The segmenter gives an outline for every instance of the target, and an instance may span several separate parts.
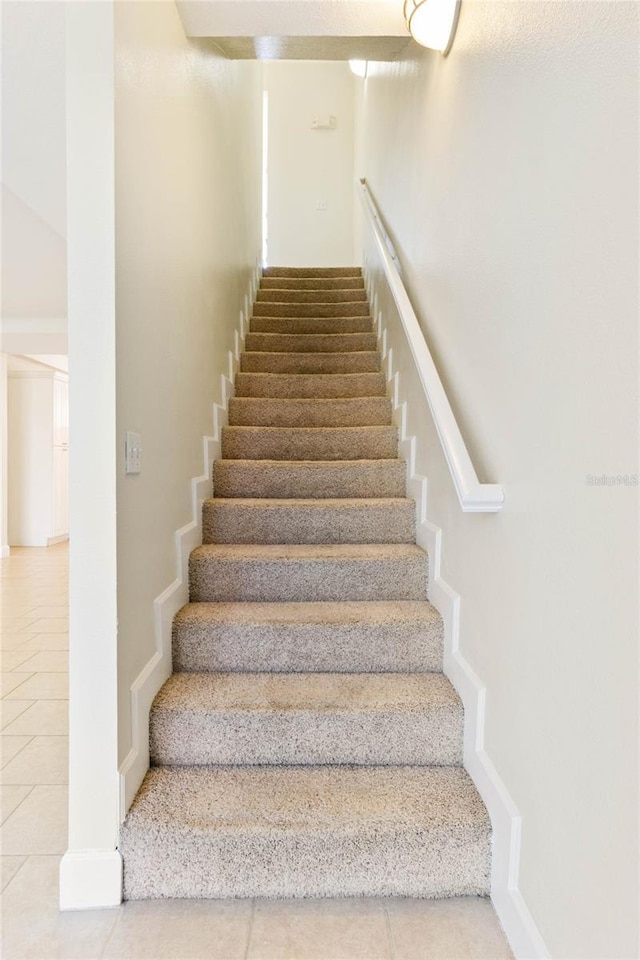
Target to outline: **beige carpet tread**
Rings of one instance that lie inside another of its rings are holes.
[[[213,497],[267,498],[290,499],[372,497],[377,498],[404,497],[406,489],[406,463],[398,458],[385,460],[337,460],[323,461],[261,460],[216,460],[213,466]]]
[[[426,601],[370,601],[366,602],[218,603],[189,603],[181,609],[173,622],[173,666],[176,671],[200,672],[239,671],[307,672],[440,672],[442,668],[443,624],[439,612]]]
[[[253,307],[253,317],[327,318],[370,317],[370,309],[368,301],[350,301],[326,303],[313,302],[309,303],[300,303],[269,301],[257,301]]]
[[[435,896],[489,895],[490,823],[482,801],[464,769],[455,767],[266,767],[177,767],[150,770],[122,828],[120,849],[124,857],[124,892],[127,899],[174,897],[236,897]]]
[[[392,417],[391,400],[385,397],[325,398],[256,398],[234,397],[229,400],[229,426],[303,427],[378,426],[391,425]]]
[[[307,545],[205,544],[191,552],[189,563],[190,600],[194,602],[207,601],[283,602],[302,601],[387,600],[425,600],[428,577],[428,556],[420,547],[408,544],[327,545],[323,544]]]
[[[379,372],[381,368],[380,354],[374,349],[366,351],[346,352],[319,352],[313,353],[291,351],[287,352],[265,351],[243,352],[240,357],[240,371],[247,372],[309,374],[322,374]]]
[[[290,374],[246,373],[238,372],[235,381],[235,397],[325,398],[386,396],[386,381],[383,373],[339,374]]]
[[[252,764],[367,764],[458,765],[462,763],[463,717],[462,703],[447,679],[441,674],[347,674],[343,673],[281,674],[270,673],[175,673],[156,696],[151,709],[150,726],[151,762],[156,765]]]
[[[318,544],[415,543],[415,502],[407,498],[308,499],[238,498],[223,499],[216,498],[205,501],[203,505],[203,543]]]
[[[336,288],[319,291],[295,289],[288,290],[268,288],[259,289],[256,298],[256,303],[268,302],[291,303],[321,303],[325,304],[334,303],[360,302],[368,303],[367,294],[363,287],[358,289]]]
[[[246,351],[267,352],[279,353],[284,352],[315,352],[319,353],[332,352],[369,352],[377,350],[377,339],[375,333],[317,334],[299,334],[253,333],[249,332],[246,336],[245,343]]]
[[[369,315],[352,317],[307,317],[275,316],[253,317],[250,322],[250,331],[254,333],[328,334],[367,333],[372,333],[372,320]]]
[[[289,427],[229,426],[222,429],[222,455],[224,459],[285,460],[352,460],[357,457],[367,460],[383,459],[388,460],[397,456],[397,428],[392,426],[320,427]]]
[[[299,291],[346,290],[352,290],[356,289],[364,291],[365,287],[363,276],[341,277],[272,277],[264,275],[260,286],[261,290]]]
[[[264,277],[271,278],[271,277],[320,278],[353,277],[362,278],[362,269],[359,267],[346,267],[342,266],[330,267],[283,267],[273,266],[265,269],[263,272]]]

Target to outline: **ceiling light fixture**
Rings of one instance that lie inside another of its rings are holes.
[[[416,41],[423,46],[439,51],[446,56],[451,48],[458,20],[460,5],[460,0],[404,0],[404,17],[408,30]]]
[[[368,65],[368,61],[364,60],[350,59],[349,62],[349,66],[352,72],[357,76],[362,78],[366,78],[367,74]]]

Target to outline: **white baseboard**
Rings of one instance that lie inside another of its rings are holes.
[[[520,857],[521,818],[518,809],[484,748],[486,688],[459,651],[460,595],[440,576],[442,530],[427,520],[427,478],[418,473],[415,468],[417,436],[408,434],[406,402],[401,402],[401,374],[394,367],[393,349],[388,346],[389,335],[381,313],[378,309],[378,298],[368,277],[365,263],[364,272],[383,359],[383,367],[392,399],[394,419],[399,431],[399,453],[407,463],[407,494],[416,501],[417,515],[416,542],[429,553],[429,600],[442,616],[444,624],[444,671],[462,699],[465,715],[464,763],[489,812],[493,829],[491,898],[511,947],[518,960],[548,960],[550,954],[518,888]]]
[[[52,546],[63,542],[67,542],[69,539],[68,533],[53,537],[47,539],[47,546]]]
[[[6,558],[10,556],[10,546],[8,545],[2,545],[0,548],[0,558]]]
[[[122,860],[117,850],[98,850],[76,851],[71,850],[64,855],[60,864],[60,900],[59,905],[61,910],[83,910],[119,906],[122,899]]]
[[[149,768],[149,712],[155,695],[172,672],[172,626],[175,613],[189,601],[188,568],[190,552],[202,543],[202,503],[211,493],[211,465],[221,454],[221,430],[226,423],[229,399],[233,393],[233,384],[249,321],[250,312],[260,280],[261,268],[257,262],[234,334],[234,348],[227,353],[227,373],[220,375],[219,400],[212,405],[213,435],[203,437],[203,474],[191,480],[192,520],[175,533],[176,578],[154,601],[154,621],[155,651],[131,685],[130,694],[132,729],[132,746],[119,769],[120,785],[120,818],[123,820]]]

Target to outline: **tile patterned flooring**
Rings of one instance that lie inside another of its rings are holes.
[[[505,960],[512,956],[490,902],[473,898],[444,901],[381,900],[307,901],[155,901],[127,903],[117,909],[60,914],[58,910],[58,873],[60,858],[67,845],[67,548],[65,544],[47,548],[14,548],[1,565],[0,661],[2,682],[0,792],[2,872],[2,955],[4,960],[66,958],[127,958],[131,960],[237,960],[371,960]]]

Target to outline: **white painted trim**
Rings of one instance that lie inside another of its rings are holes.
[[[480,483],[443,385],[400,275],[398,259],[365,181],[360,180],[359,192],[366,220],[370,228],[389,289],[394,299],[441,444],[461,507],[464,512],[498,512],[504,504],[504,490],[499,484]]]
[[[120,819],[123,820],[149,767],[149,712],[155,695],[172,672],[172,624],[177,611],[188,602],[188,565],[190,552],[202,543],[202,504],[211,494],[211,467],[213,460],[221,457],[221,431],[227,421],[228,403],[233,393],[235,377],[249,321],[250,312],[260,280],[262,269],[258,258],[233,337],[235,347],[227,353],[228,373],[220,375],[219,401],[213,404],[213,435],[203,437],[203,474],[191,480],[192,519],[175,533],[176,578],[154,601],[154,617],[155,651],[130,687],[132,730],[132,745],[119,770],[120,786]]]
[[[63,857],[60,864],[60,896],[59,905],[61,910],[80,910],[119,906],[122,899],[122,859],[117,850],[108,850],[68,851]]]
[[[10,546],[8,545],[2,545],[0,549],[0,558],[6,558],[10,556]]]
[[[7,379],[43,379],[68,383],[69,381],[68,374],[51,368],[44,369],[16,370],[8,370],[7,375]]]
[[[429,553],[429,600],[442,616],[444,625],[444,671],[462,699],[465,716],[464,765],[477,788],[489,812],[493,829],[491,899],[517,960],[548,960],[550,954],[518,888],[520,853],[521,819],[518,809],[484,748],[486,688],[459,650],[460,596],[441,576],[442,529],[427,520],[428,479],[415,470],[417,438],[407,432],[407,403],[401,401],[401,375],[394,365],[393,348],[388,347],[388,332],[378,305],[378,298],[368,277],[366,262],[363,270],[373,311],[388,389],[391,395],[394,421],[398,427],[399,453],[407,463],[407,495],[416,500],[416,542]]]
[[[47,546],[53,546],[60,543],[68,541],[70,536],[66,533],[54,537],[48,538],[47,542]]]

